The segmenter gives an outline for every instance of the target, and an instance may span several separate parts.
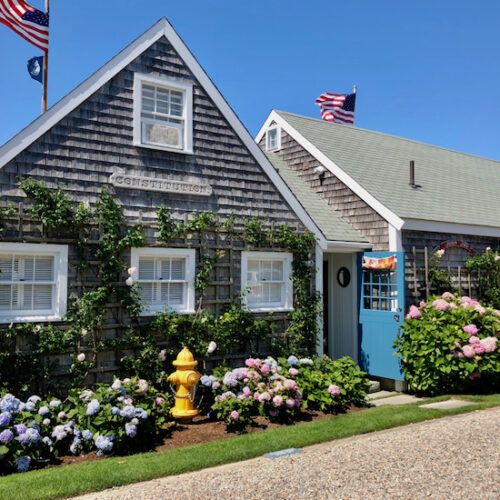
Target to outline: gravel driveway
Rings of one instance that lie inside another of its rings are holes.
[[[130,499],[157,500],[238,499],[417,499],[421,498],[442,499],[500,499],[500,408],[483,410],[321,444],[305,448],[302,453],[272,460],[264,457],[238,463],[112,489],[78,498],[87,500]]]

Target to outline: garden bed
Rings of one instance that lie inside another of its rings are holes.
[[[172,422],[169,427],[171,433],[164,438],[162,442],[153,447],[146,447],[136,450],[132,454],[139,452],[168,450],[225,439],[244,434],[250,434],[267,430],[292,426],[307,422],[311,422],[334,418],[339,414],[352,413],[365,410],[370,407],[360,407],[351,405],[344,411],[337,413],[328,413],[320,411],[313,411],[301,410],[295,422],[288,424],[282,424],[275,422],[269,422],[266,418],[259,416],[254,418],[252,424],[247,426],[242,430],[230,430],[224,422],[212,420],[206,416],[201,415],[194,418],[191,423]],[[83,455],[76,456],[72,455],[62,456],[55,461],[47,464],[38,464],[38,468],[48,468],[94,461],[109,458],[109,456],[97,456],[97,452],[94,451]]]

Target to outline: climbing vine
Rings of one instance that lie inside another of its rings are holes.
[[[233,213],[221,220],[215,212],[205,211],[195,213],[187,220],[179,220],[173,217],[168,207],[159,207],[157,211],[159,239],[165,243],[190,233],[222,232],[253,247],[275,247],[293,252],[294,310],[289,313],[286,331],[279,336],[272,315],[260,318],[243,307],[241,295],[228,304],[218,317],[203,309],[203,297],[212,279],[217,261],[225,256],[223,250],[205,254],[202,246],[198,273],[194,281],[199,300],[196,315],[184,315],[169,311],[156,315],[148,325],[138,320],[141,310],[140,290],[135,284],[126,285],[122,277],[128,267],[123,258],[129,248],[143,246],[146,238],[141,227],[128,225],[121,209],[105,185],[92,207],[87,203],[77,203],[62,188],[52,189],[34,179],[21,179],[20,185],[32,202],[31,216],[40,221],[44,229],[66,234],[73,239],[78,259],[74,266],[80,292],[71,298],[64,326],[24,324],[11,326],[0,333],[0,371],[3,383],[16,384],[18,392],[24,388],[52,384],[55,378],[50,375],[56,367],[55,354],[69,354],[71,358],[68,385],[81,386],[91,370],[97,368],[97,357],[100,352],[114,350],[119,353],[119,365],[126,373],[164,382],[163,361],[182,345],[190,347],[200,359],[210,357],[207,348],[212,341],[217,343],[217,355],[225,360],[227,355],[236,352],[258,354],[262,342],[266,342],[277,354],[309,352],[314,351],[316,343],[316,321],[320,306],[320,296],[311,292],[311,280],[314,274],[312,255],[316,241],[312,233],[295,231],[285,225],[273,226],[256,218],[241,222]],[[102,335],[102,328],[109,319],[110,313],[122,332],[112,339]],[[18,352],[15,340],[19,335],[29,339],[29,350],[24,355]],[[3,208],[0,216],[12,216],[13,210]],[[99,228],[99,239],[95,240],[95,227]],[[16,372],[24,375],[16,378]]]

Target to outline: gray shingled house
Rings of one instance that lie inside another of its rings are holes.
[[[424,299],[431,292],[427,275],[430,253],[440,249],[446,250],[439,264],[455,271],[465,280],[466,273],[459,271],[469,256],[488,247],[498,250],[500,243],[500,162],[449,150],[390,135],[329,122],[280,111],[272,111],[255,139],[265,152],[277,171],[328,240],[350,240],[366,245],[373,251],[359,254],[353,249],[328,246],[323,252],[325,336],[328,340],[328,353],[335,358],[345,354],[355,356],[370,373],[397,379],[399,372],[391,347],[406,306]],[[381,259],[392,258],[392,263],[385,270]],[[462,282],[461,287],[467,291],[467,283]]]
[[[167,205],[177,220],[188,218],[194,211],[213,210],[223,219],[233,213],[240,218],[258,217],[275,224],[285,224],[314,233],[317,239],[316,256],[333,247],[354,252],[372,245],[339,217],[327,224],[331,230],[322,231],[307,212],[258,146],[190,51],[166,19],[162,19],[41,116],[0,148],[0,188],[3,206],[13,203],[18,209],[18,219],[10,222],[0,235],[0,323],[42,322],[59,324],[67,309],[69,295],[79,295],[82,289],[74,267],[78,261],[76,249],[64,234],[45,232],[29,215],[30,202],[18,185],[19,178],[32,178],[53,188],[61,185],[77,201],[95,203],[103,185],[108,185],[130,223],[155,224],[157,206]],[[258,297],[247,296],[248,307],[256,313],[272,312],[277,321],[291,309],[291,254],[279,249],[257,252],[244,246],[233,248],[226,247],[225,257],[217,264],[204,301],[205,308],[216,311],[247,287],[249,273],[257,283]],[[178,241],[170,248],[158,244],[154,229],[149,229],[146,247],[130,249],[130,264],[138,268],[136,281],[145,280],[143,298],[148,308],[145,315],[169,308],[182,313],[194,313],[197,298],[193,283],[200,262],[201,246],[220,244],[214,235],[212,242]],[[105,338],[117,338],[123,325],[111,309],[105,331]],[[101,372],[112,372],[115,366],[114,352],[100,353],[97,365]],[[264,269],[271,268],[276,283],[267,284]],[[321,291],[322,281],[320,273],[312,287]],[[166,281],[171,281],[166,295],[157,291],[164,289]]]

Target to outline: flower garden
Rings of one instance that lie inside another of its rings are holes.
[[[152,449],[168,437],[172,427],[171,407],[173,398],[169,392],[160,392],[145,380],[136,378],[115,379],[111,385],[101,384],[93,389],[72,389],[65,399],[32,395],[23,401],[9,393],[4,393],[0,400],[0,469],[2,473],[23,472],[57,462],[58,458],[66,455],[105,454],[125,454]],[[216,368],[213,374],[202,376],[196,400],[209,419],[225,421],[229,430],[241,432],[259,416],[269,422],[289,424],[299,419],[301,412],[315,410],[333,413],[344,410],[351,405],[363,405],[369,384],[366,376],[349,357],[334,361],[327,358],[298,358],[292,355],[287,358],[246,359],[245,366],[233,369]],[[164,354],[160,350],[158,357],[164,360]]]

